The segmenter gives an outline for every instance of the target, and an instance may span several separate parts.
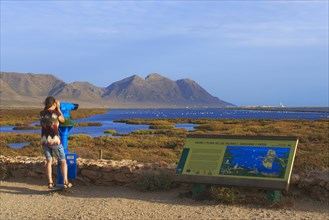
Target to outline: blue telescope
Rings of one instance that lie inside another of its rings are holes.
[[[68,148],[68,136],[69,132],[75,124],[72,121],[70,115],[71,110],[75,110],[78,109],[79,105],[71,103],[61,102],[60,105],[60,109],[65,119],[65,122],[59,125],[59,132],[66,157],[67,166],[68,170],[68,179],[75,179],[77,176],[77,157],[75,153],[69,153]],[[60,168],[60,164],[58,164],[58,184],[60,185],[64,184],[64,182]]]
[[[79,104],[68,103],[62,102],[60,104],[60,108],[63,114],[64,118],[70,118],[70,112],[71,110],[75,110],[78,109],[79,105]]]
[[[62,146],[63,144],[65,154],[69,153],[68,152],[68,136],[69,132],[71,129],[75,124],[71,121],[70,114],[71,110],[75,110],[78,109],[79,105],[77,104],[61,102],[60,105],[60,109],[65,119],[65,122],[59,125],[59,130],[62,142]]]

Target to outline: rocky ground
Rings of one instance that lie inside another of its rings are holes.
[[[328,219],[329,205],[327,202],[322,202],[314,200],[306,196],[287,196],[282,199],[285,201],[280,207],[273,207],[262,204],[239,204],[231,205],[219,204],[213,201],[197,201],[191,198],[178,196],[187,189],[175,189],[163,192],[141,192],[134,189],[122,186],[102,186],[88,185],[90,186],[77,185],[69,190],[63,191],[51,191],[47,189],[44,180],[18,179],[11,179],[6,181],[1,181],[0,194],[0,219],[144,219],[257,219]]]

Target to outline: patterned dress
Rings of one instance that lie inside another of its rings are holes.
[[[58,129],[59,123],[59,117],[61,113],[55,110],[45,110],[40,112],[40,120],[42,129],[41,136],[41,143],[43,146],[47,146],[51,147],[52,146],[56,146],[61,144],[61,138],[60,138]]]

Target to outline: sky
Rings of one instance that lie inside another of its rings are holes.
[[[276,0],[234,1],[166,1],[162,0],[144,1],[73,1],[11,1],[1,0],[1,71],[8,72],[52,74],[68,83],[76,81],[89,82],[98,87],[107,87],[112,83],[135,74],[144,77],[151,73],[158,73],[173,80],[188,78],[197,82],[212,95],[239,106],[278,106],[280,102],[286,106],[328,106],[328,1],[282,1]]]

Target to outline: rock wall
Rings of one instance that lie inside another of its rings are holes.
[[[144,172],[150,172],[156,175],[162,173],[174,175],[176,167],[176,164],[169,164],[163,161],[155,163],[141,163],[136,161],[128,160],[117,161],[109,160],[94,160],[78,158],[77,160],[78,168],[78,178],[74,181],[78,184],[83,184],[88,185],[92,184],[99,185],[130,185],[141,176]],[[44,179],[46,182],[45,167],[45,159],[42,157],[31,157],[21,156],[13,157],[0,155],[0,180],[7,178],[27,178]],[[309,172],[292,173],[290,185],[294,186],[310,194],[311,197],[318,200],[327,201],[329,200],[329,171],[307,171]],[[53,177],[56,178],[57,174],[57,161],[54,159],[53,166]]]
[[[100,185],[129,185],[141,176],[145,172],[151,172],[156,174],[163,173],[174,175],[176,164],[169,164],[163,161],[156,163],[141,163],[136,161],[128,160],[115,161],[111,160],[94,160],[78,158],[77,160],[78,170],[78,178],[74,181],[87,185],[91,184]],[[23,178],[27,177],[46,180],[45,167],[46,163],[44,157],[31,157],[21,156],[13,157],[0,155],[0,179],[11,178]],[[57,160],[53,160],[53,178],[57,178]]]

